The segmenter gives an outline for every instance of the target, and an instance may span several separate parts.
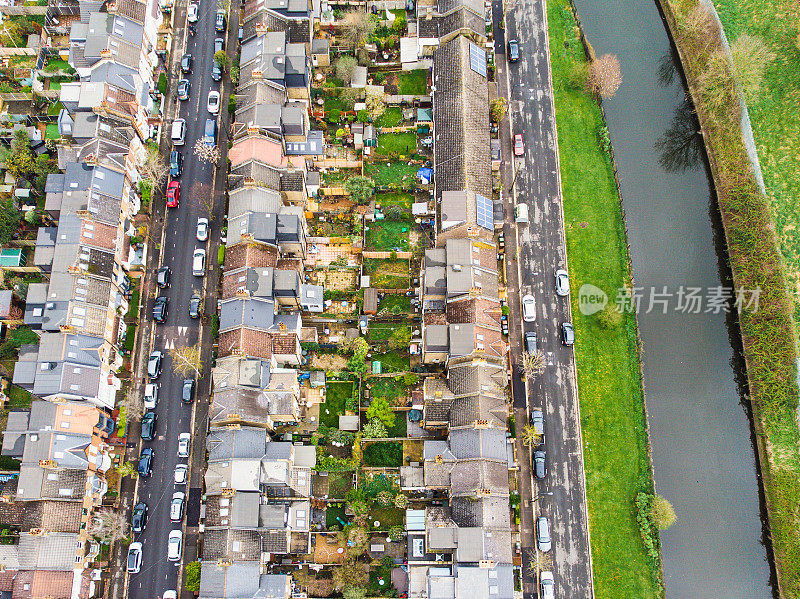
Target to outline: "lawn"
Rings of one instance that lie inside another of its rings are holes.
[[[341,472],[329,472],[329,490],[328,494],[330,498],[337,499],[344,499],[346,494],[352,487],[352,481],[353,471],[343,471]]]
[[[410,212],[414,201],[414,197],[408,193],[397,191],[399,192],[388,192],[375,194],[374,199],[377,205],[383,208],[397,206]]]
[[[408,260],[403,259],[391,260],[386,260],[374,258],[365,258],[363,261],[364,273],[371,275],[371,286],[378,288],[393,289],[404,289],[409,286],[410,280]]]
[[[326,386],[326,401],[320,405],[320,422],[332,428],[338,428],[338,416],[344,414],[347,398],[352,396],[353,386],[353,382],[329,382]]]
[[[365,175],[374,179],[377,185],[386,186],[392,189],[412,189],[416,187],[417,183],[416,175],[422,164],[412,163],[393,161],[395,162],[367,162],[365,165]]]
[[[635,315],[626,312],[622,324],[614,329],[601,329],[596,316],[583,316],[578,309],[577,294],[573,294],[573,314],[576,337],[579,341],[575,346],[582,425],[595,592],[598,599],[648,599],[662,596],[660,566],[647,556],[635,518],[634,499],[638,491],[654,492],[649,458],[644,398],[641,384]],[[565,51],[565,31],[574,32],[575,23],[567,0],[557,0],[548,4],[550,41],[566,227],[569,268],[574,288],[589,281],[611,294],[630,278],[624,226],[611,161],[598,144],[598,130],[604,124],[600,108],[588,93],[565,86],[564,79],[568,67],[566,55],[575,60],[584,60],[583,49],[576,37],[570,36],[569,50]]]
[[[380,127],[395,127],[402,123],[403,119],[402,114],[402,109],[397,106],[389,106],[383,114],[375,120],[375,126]]]
[[[400,526],[404,525],[405,514],[405,510],[397,508],[393,506],[381,506],[374,502],[369,512],[370,523],[370,528],[374,530],[388,530],[393,526]],[[380,523],[377,527],[373,526],[376,520]]]
[[[378,315],[395,314],[410,313],[411,309],[410,298],[403,294],[395,294],[389,295],[387,294],[379,303]]]
[[[6,389],[6,395],[8,396],[9,400],[5,407],[8,409],[30,408],[32,400],[32,395],[26,390],[14,384],[9,384]]]
[[[388,220],[384,219],[370,224],[366,232],[366,249],[376,251],[410,251],[409,232],[414,223],[402,220]]]
[[[403,458],[402,455],[402,442],[398,441],[380,441],[371,443],[364,448],[363,455],[364,463],[369,466],[378,467],[398,467],[402,465]]]
[[[410,370],[410,356],[397,350],[394,350],[381,354],[377,353],[372,353],[371,360],[381,362],[382,369],[382,373],[401,372],[406,372]]]
[[[369,379],[370,387],[370,393],[372,398],[386,398],[392,406],[397,402],[402,402],[402,406],[406,403],[407,397],[407,390],[403,383],[396,381],[391,377],[375,377]]]
[[[404,71],[398,74],[398,89],[399,95],[427,95],[428,69],[416,69],[418,70]]]
[[[345,181],[351,177],[360,175],[360,169],[351,169],[343,168],[345,169],[328,170],[322,174],[322,180],[323,186],[336,186],[343,185]]]
[[[395,419],[395,425],[387,428],[387,433],[389,438],[406,438],[407,430],[406,411],[394,411]],[[397,385],[402,386],[402,383],[394,383]]]
[[[400,323],[390,323],[380,322],[372,320],[369,325],[368,332],[368,341],[385,341],[389,339],[394,330],[403,327],[408,327],[408,325]]]
[[[345,509],[344,507],[328,505],[326,508],[326,528],[339,530],[342,528],[341,524],[337,521],[336,516],[340,517],[343,521],[348,522],[347,518],[345,515]]]
[[[378,144],[374,152],[379,155],[387,155],[393,152],[403,156],[408,156],[417,152],[417,138],[416,133],[407,131],[405,132],[380,134],[378,137]]]
[[[45,139],[59,139],[61,136],[58,130],[58,125],[55,123],[50,123],[46,125],[45,135]]]

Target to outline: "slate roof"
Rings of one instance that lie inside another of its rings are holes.
[[[21,526],[22,532],[28,532],[32,529],[40,529],[50,532],[79,533],[80,529],[83,507],[81,502],[51,501],[43,501],[24,502],[25,511]],[[12,505],[24,505],[19,502],[13,502]]]
[[[450,497],[465,496],[475,496],[476,492],[490,492],[497,495],[508,496],[509,491],[508,470],[507,463],[481,459],[477,460],[460,460],[455,464],[450,473]]]
[[[484,17],[465,6],[463,7],[447,8],[453,11],[445,15],[437,14],[429,19],[421,14],[418,20],[418,34],[420,38],[441,38],[462,29],[469,29],[480,37],[485,37]],[[420,7],[420,11],[425,10]]]
[[[47,535],[33,535],[26,533],[21,533],[19,541],[19,552],[20,570],[50,570],[67,571],[71,573],[75,562],[76,548],[78,540],[78,535],[73,533],[51,533]]]
[[[491,168],[487,79],[470,68],[469,42],[464,36],[458,36],[434,50],[434,84],[436,88],[436,100],[434,107],[435,139],[434,164],[436,191],[438,198],[445,191],[458,191],[467,190],[491,198]]]
[[[250,181],[258,185],[277,191],[281,190],[280,171],[263,162],[256,160],[248,160],[231,169],[231,181],[234,191],[244,185],[245,181]]]
[[[228,529],[221,529],[207,530],[204,534],[203,557],[209,560],[214,561],[229,559],[235,562],[240,561],[255,561],[260,560],[262,548],[262,539],[259,531],[234,529]]]
[[[268,442],[266,429],[243,427],[238,429],[218,429],[210,430],[206,438],[206,447],[209,452],[209,463],[219,461],[235,459],[260,459],[265,453]]]
[[[459,497],[451,498],[450,503],[451,514],[454,521],[459,527],[472,527],[495,528],[506,530],[510,530],[510,517],[507,497],[499,496],[486,496],[478,499],[471,497]]]
[[[492,459],[505,462],[507,458],[505,429],[495,428],[470,428],[455,428],[450,430],[449,441],[451,450],[457,459],[481,458]]]
[[[279,191],[261,187],[244,187],[231,192],[229,197],[228,212],[228,217],[232,219],[240,216],[249,212],[270,213],[275,213],[279,212],[282,206],[282,200]]]
[[[275,322],[275,308],[274,301],[270,299],[250,298],[236,298],[226,299],[221,302],[219,330],[223,333],[241,327],[264,331],[271,328]]]
[[[288,599],[291,593],[290,576],[283,575],[260,574],[260,562],[256,561],[243,562],[238,561],[226,566],[210,561],[202,561],[201,569],[200,599]]]

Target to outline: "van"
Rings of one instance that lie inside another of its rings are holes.
[[[528,208],[527,204],[521,203],[517,204],[515,212],[515,223],[528,224]]]
[[[174,145],[179,146],[184,145],[185,141],[186,129],[186,123],[185,119],[180,118],[173,121],[171,133],[171,139]]]

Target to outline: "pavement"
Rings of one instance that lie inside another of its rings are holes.
[[[555,597],[593,598],[593,585],[580,418],[573,348],[561,344],[560,323],[571,322],[570,299],[555,295],[554,274],[558,268],[567,269],[557,138],[551,79],[545,2],[541,0],[518,0],[505,4],[497,0],[491,5],[497,53],[498,94],[509,99],[507,115],[499,130],[505,158],[501,174],[506,208],[505,231],[507,263],[507,288],[520,290],[510,296],[510,322],[522,325],[510,329],[513,405],[517,432],[529,421],[531,409],[541,408],[545,415],[547,477],[542,481],[532,478],[530,448],[524,446],[518,433],[517,448],[522,505],[521,516],[521,542],[523,549],[523,592],[525,597],[539,596],[538,570],[552,570],[555,578]],[[517,363],[521,354],[523,333],[535,330],[546,364],[544,372],[535,379],[525,380]],[[540,514],[549,518],[553,543],[551,563],[537,569],[533,523]],[[536,300],[536,321],[525,323],[521,317],[520,297],[530,292]],[[506,39],[518,39],[522,58],[512,65],[505,60]],[[527,203],[530,224],[514,224],[514,203]],[[522,133],[525,146],[524,157],[513,158],[513,134]]]
[[[221,82],[213,82],[212,78],[215,4],[201,3],[195,36],[188,36],[186,25],[186,2],[175,5],[175,42],[169,61],[169,81],[161,148],[166,159],[173,146],[169,138],[171,122],[176,118],[186,118],[187,126],[185,144],[180,148],[184,158],[179,207],[168,210],[163,194],[154,194],[146,276],[142,284],[139,336],[132,380],[133,388],[142,395],[146,381],[147,359],[151,350],[160,349],[166,353],[161,374],[156,381],[160,386],[157,413],[157,436],[153,442],[141,442],[139,422],[133,423],[129,430],[128,460],[136,464],[142,447],[151,447],[155,451],[151,477],[123,480],[120,498],[121,508],[129,517],[133,504],[143,500],[149,507],[146,529],[134,538],[144,546],[141,572],[125,576],[125,546],[117,543],[112,560],[113,577],[107,597],[150,599],[161,597],[165,591],[183,589],[183,564],[197,559],[199,503],[202,486],[212,353],[210,318],[216,309],[219,274],[217,250],[221,224],[224,220],[228,137],[228,101],[231,85],[226,75]],[[205,119],[211,117],[206,108],[207,93],[212,89],[220,91],[222,95],[217,142],[222,154],[218,165],[201,162],[192,154],[195,141],[204,136]],[[200,341],[202,346],[201,371],[197,378],[193,404],[181,402],[183,377],[173,372],[169,348],[195,346]],[[180,60],[185,51],[194,57],[191,73],[187,77],[191,83],[189,99],[181,103],[176,97],[177,82],[180,78]],[[183,559],[176,563],[167,561],[167,541],[170,530],[183,529]],[[175,490],[187,494],[186,514],[181,523],[171,523],[169,516],[170,501]],[[152,322],[152,304],[160,293],[169,298],[169,317],[163,325]],[[228,54],[234,56],[237,48],[238,8],[233,8],[225,35]],[[189,193],[194,181],[213,186],[213,204],[210,215],[207,206]],[[192,276],[192,254],[197,246],[207,249],[206,276]],[[188,302],[194,292],[204,298],[205,313],[201,319],[191,319],[188,314]],[[177,457],[177,437],[182,432],[193,433],[189,460]],[[171,268],[171,286],[157,291],[154,274],[162,264]],[[210,217],[211,227],[209,242],[196,241],[197,217]],[[188,463],[190,468],[189,484],[176,486],[172,480],[177,463]],[[186,598],[195,596],[188,591],[181,590],[179,596]]]

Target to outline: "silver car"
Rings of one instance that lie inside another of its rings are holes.
[[[174,492],[170,506],[170,520],[173,522],[180,522],[183,516],[185,495],[183,492]]]
[[[540,516],[537,520],[536,526],[537,532],[537,543],[539,551],[546,552],[551,551],[551,543],[549,523],[546,517]]]
[[[208,239],[209,229],[209,219],[207,218],[201,217],[197,219],[196,236],[197,240],[203,242]]]
[[[178,441],[178,448],[177,453],[178,457],[185,458],[189,457],[191,434],[187,432],[179,434]]]
[[[527,293],[522,299],[522,310],[523,320],[527,322],[531,322],[535,320],[536,316],[535,301],[533,296]]]
[[[569,295],[570,291],[569,274],[564,270],[557,270],[555,274],[555,288],[557,295],[561,296],[565,296]]]

